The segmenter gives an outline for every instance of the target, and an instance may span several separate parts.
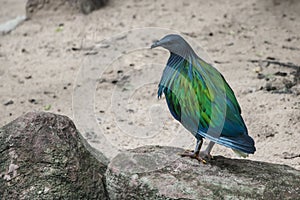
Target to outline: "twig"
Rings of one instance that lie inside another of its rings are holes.
[[[283,49],[287,49],[291,50],[300,51],[300,48],[288,46],[283,45],[282,47]]]
[[[231,62],[228,61],[221,61],[215,60],[214,63],[219,64],[226,64]]]
[[[284,155],[284,159],[293,159],[299,157],[300,157],[300,154],[292,154],[290,155]]]
[[[247,60],[248,62],[257,63],[266,62],[267,64],[267,66],[271,64],[277,65],[290,68],[297,70],[300,70],[300,66],[289,62],[287,63],[274,60],[260,60],[250,59],[252,60]]]

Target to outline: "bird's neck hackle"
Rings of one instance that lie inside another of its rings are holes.
[[[169,49],[169,50],[171,54],[171,56],[175,56],[176,55],[186,60],[190,60],[191,59],[196,58],[198,57],[192,48],[188,43],[184,41],[184,43],[180,43],[175,46],[171,49]]]

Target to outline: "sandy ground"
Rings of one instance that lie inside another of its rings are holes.
[[[165,0],[161,1],[131,0],[118,1],[112,0],[109,5],[87,16],[68,12],[51,11],[40,14],[31,20],[26,21],[11,33],[0,37],[0,109],[1,113],[0,126],[31,110],[55,112],[74,118],[77,107],[73,105],[73,94],[81,87],[77,78],[84,75],[82,68],[93,65],[98,69],[93,72],[98,78],[91,89],[95,99],[91,114],[99,126],[100,131],[82,132],[91,144],[100,150],[105,151],[101,138],[105,137],[108,142],[118,149],[132,148],[148,144],[169,145],[187,148],[194,148],[194,138],[177,123],[169,114],[164,99],[157,100],[156,92],[163,68],[169,53],[161,49],[153,50],[148,49],[153,40],[161,38],[166,29],[180,33],[188,39],[204,49],[228,81],[235,92],[242,109],[242,113],[249,130],[249,134],[255,139],[257,151],[249,159],[285,164],[300,169],[300,117],[299,74],[296,67],[286,67],[258,60],[266,60],[300,65],[300,12],[300,2],[289,0],[280,4],[276,1],[268,0],[217,0],[212,3],[202,0],[190,2]],[[11,1],[1,0],[0,15],[1,24],[23,12],[24,1]],[[122,55],[106,53],[112,48],[121,51],[122,47],[100,43],[104,38],[124,41],[130,51],[122,49]],[[136,28],[142,28],[141,34],[137,34],[135,44],[128,44],[129,37],[117,35]],[[219,154],[230,157],[235,157],[231,150],[217,145],[213,150],[213,154]],[[156,27],[165,28],[153,35],[146,27]],[[89,104],[90,97],[83,94],[78,96]],[[137,43],[137,48],[132,48]],[[92,60],[94,64],[88,64]],[[76,123],[79,129],[81,125]]]

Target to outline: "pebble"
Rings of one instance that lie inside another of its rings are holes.
[[[28,99],[29,103],[37,104],[37,101],[34,99],[29,99],[29,101]]]
[[[8,101],[2,105],[7,106],[13,104],[15,102],[12,100],[10,100]]]
[[[256,67],[252,70],[256,73],[260,73],[262,70],[262,68],[258,66],[259,67]]]

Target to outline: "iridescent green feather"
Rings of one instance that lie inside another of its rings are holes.
[[[194,134],[196,138],[205,137],[233,148],[240,150],[235,145],[231,138],[232,137],[244,139],[244,135],[247,135],[247,129],[241,116],[241,110],[239,105],[232,90],[221,74],[213,67],[198,57],[188,57],[184,59],[178,55],[172,54],[165,69],[159,86],[158,94],[160,97],[163,91],[164,93],[170,110],[175,119],[181,122],[184,127]]]

